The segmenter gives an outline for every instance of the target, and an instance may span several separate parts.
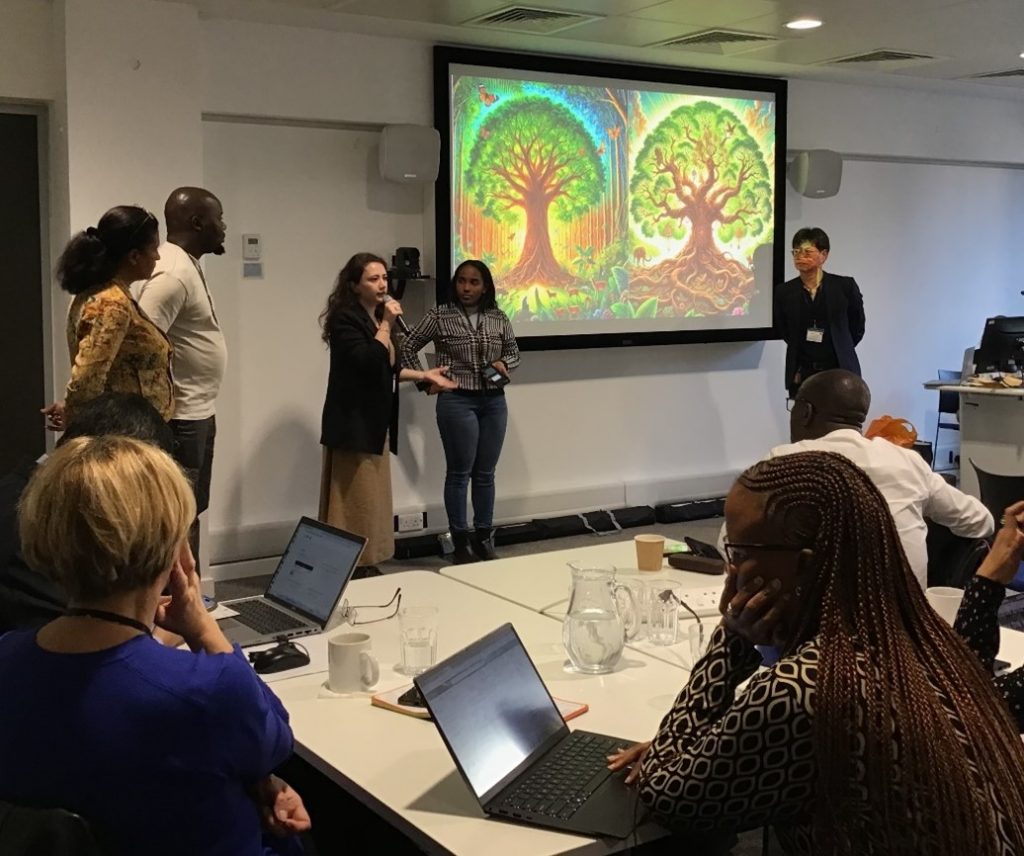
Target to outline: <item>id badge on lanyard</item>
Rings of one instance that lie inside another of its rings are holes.
[[[806,341],[812,343],[823,343],[824,329],[814,326],[810,326],[806,332]]]

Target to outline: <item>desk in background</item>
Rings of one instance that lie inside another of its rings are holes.
[[[1024,475],[1024,389],[989,389],[958,384],[938,385],[927,383],[926,388],[959,394],[960,452],[960,486],[963,491],[980,499],[978,481],[971,462],[989,472],[1007,475]]]

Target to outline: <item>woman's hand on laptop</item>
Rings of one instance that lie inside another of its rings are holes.
[[[640,765],[650,747],[651,743],[648,741],[635,744],[631,747],[622,749],[608,757],[608,768],[614,772],[628,767],[630,770],[625,779],[626,784],[633,784],[639,778]]]
[[[204,651],[208,653],[229,653],[234,650],[217,623],[205,608],[193,557],[188,544],[184,542],[174,565],[171,570],[168,582],[171,597],[163,597],[156,608],[155,621],[158,627],[181,636],[193,651]]]
[[[1005,511],[1001,527],[997,533],[989,553],[978,568],[977,575],[1005,585],[1012,581],[1018,570],[1024,555],[1024,501],[1009,506]]]

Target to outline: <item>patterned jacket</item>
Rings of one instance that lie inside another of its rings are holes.
[[[172,349],[167,337],[150,321],[125,289],[114,282],[96,286],[75,296],[68,310],[67,335],[71,366],[71,376],[66,389],[65,401],[69,420],[76,406],[109,391],[142,394],[167,420],[173,416],[174,399],[170,364]]]
[[[784,853],[790,856],[821,856],[813,838],[812,817],[817,805],[817,761],[814,742],[815,701],[820,649],[814,638],[770,667],[755,672],[761,659],[750,642],[720,626],[713,631],[709,648],[663,721],[641,765],[640,798],[679,833],[733,831],[773,825]],[[862,856],[891,856],[898,853],[925,854],[931,852],[928,842],[907,843],[902,827],[888,829],[868,808],[868,788],[862,778],[850,783],[853,805],[863,806],[860,827],[871,844],[857,851]],[[1016,851],[999,824],[999,840],[985,851],[986,856],[1012,856]],[[997,813],[1001,802],[979,775],[975,785]],[[970,736],[952,713],[953,729],[970,756],[973,752]],[[856,664],[867,695],[871,663],[859,656]],[[740,683],[750,678],[745,690],[737,693]],[[899,739],[919,739],[912,733]],[[896,740],[893,748],[898,757],[899,746]]]

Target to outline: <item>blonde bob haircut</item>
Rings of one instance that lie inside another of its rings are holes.
[[[191,489],[178,465],[163,450],[125,436],[79,437],[61,446],[33,474],[19,504],[19,529],[24,556],[31,567],[52,577],[62,586],[72,602],[105,597],[115,593],[146,588],[173,565],[197,510]]]

